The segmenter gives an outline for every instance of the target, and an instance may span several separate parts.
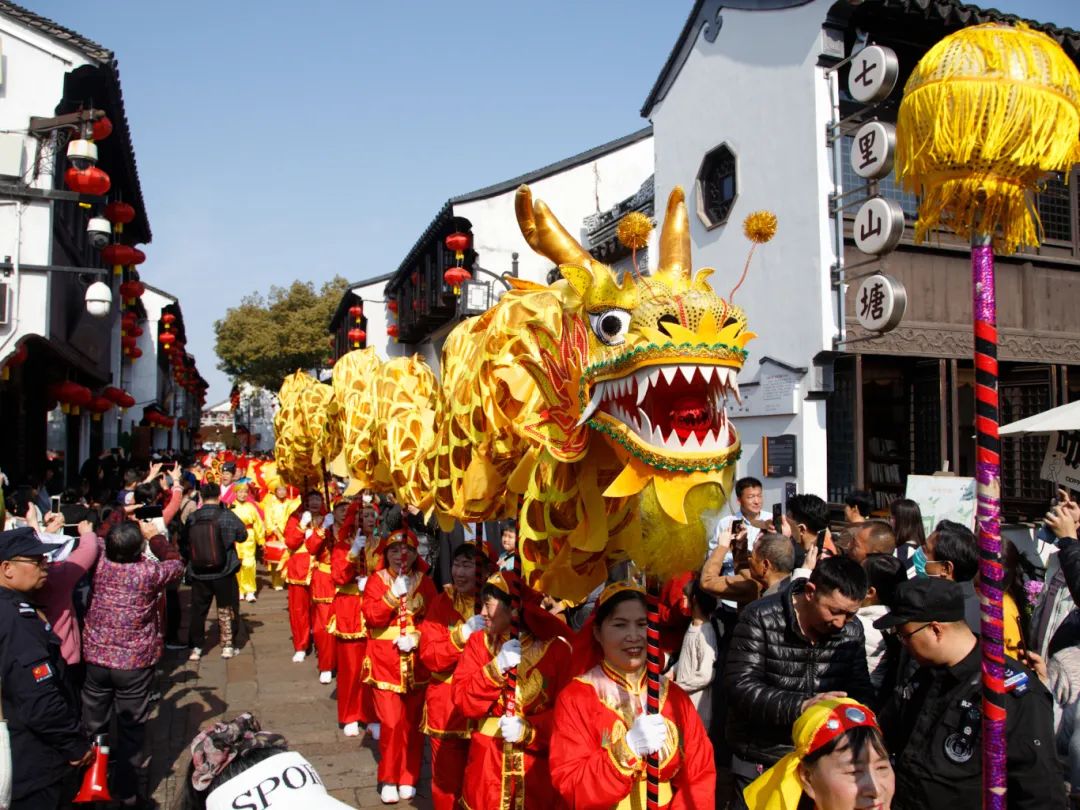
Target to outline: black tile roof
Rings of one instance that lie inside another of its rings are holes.
[[[987,22],[1001,22],[1012,23],[1022,21],[1056,39],[1074,61],[1080,60],[1080,32],[1074,29],[1031,20],[991,8],[984,8],[955,0],[837,0],[827,15],[831,18],[845,18],[857,9],[861,15],[872,13],[875,6],[885,11],[896,10],[915,16],[920,16],[930,24],[942,29],[954,29]],[[714,40],[722,22],[722,10],[727,9],[756,10],[772,10],[803,5],[809,0],[695,0],[687,20],[641,109],[641,117],[648,117],[656,103],[663,99],[693,47],[702,28],[706,28],[706,36]]]

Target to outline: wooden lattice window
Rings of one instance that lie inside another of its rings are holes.
[[[696,180],[697,198],[697,213],[703,224],[709,229],[717,227],[725,223],[734,205],[737,195],[737,156],[727,144],[722,144],[706,154],[699,169]]]

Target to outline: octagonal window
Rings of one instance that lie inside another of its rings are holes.
[[[697,214],[706,228],[712,229],[725,223],[732,209],[737,196],[737,159],[732,149],[725,143],[711,150],[705,155],[696,178],[697,194]]]

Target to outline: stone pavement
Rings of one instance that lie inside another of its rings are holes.
[[[320,685],[314,655],[298,665],[293,663],[285,591],[272,591],[260,575],[259,601],[254,604],[242,603],[241,614],[249,635],[237,657],[221,660],[216,622],[208,622],[208,649],[200,662],[187,662],[187,651],[167,651],[159,665],[159,688],[163,696],[154,709],[148,728],[148,747],[152,757],[149,773],[149,789],[162,808],[172,808],[179,794],[190,759],[187,746],[198,731],[215,720],[231,718],[247,710],[253,713],[264,729],[284,734],[293,750],[298,750],[314,765],[332,795],[354,808],[382,807],[376,789],[377,743],[364,737],[344,738],[336,720],[335,685]],[[402,808],[431,808],[428,762],[415,800],[396,805]],[[181,588],[184,616],[183,638],[187,637],[188,588]]]

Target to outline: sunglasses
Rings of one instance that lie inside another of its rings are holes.
[[[932,622],[925,624],[910,632],[906,633],[902,632],[897,628],[891,628],[891,634],[894,635],[902,644],[908,642],[915,635],[930,626],[931,626]]]

